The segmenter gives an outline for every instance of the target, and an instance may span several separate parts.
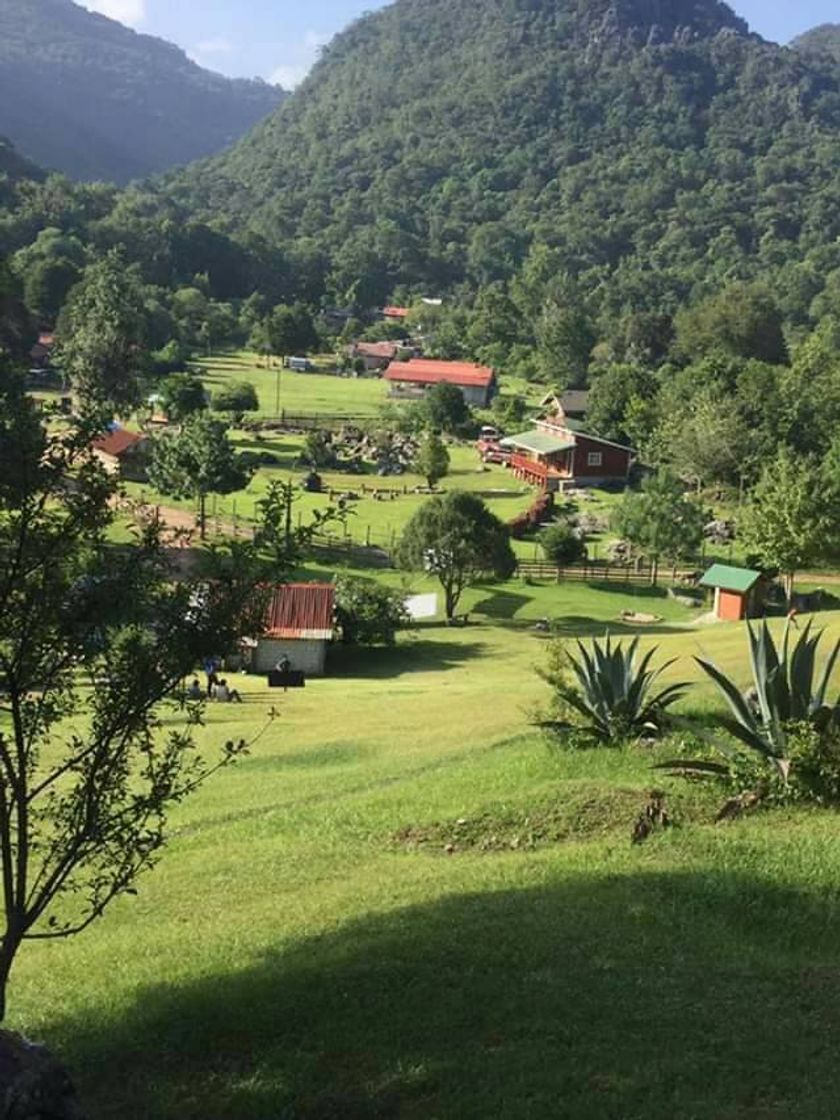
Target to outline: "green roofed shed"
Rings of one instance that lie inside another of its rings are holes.
[[[569,438],[565,438],[551,433],[538,430],[535,430],[506,438],[501,441],[501,446],[508,448],[522,449],[540,455],[549,455],[571,450],[575,448],[575,441]]]
[[[756,606],[756,586],[761,578],[761,572],[719,564],[715,564],[705,574],[700,581],[700,586],[715,590],[715,614],[721,621],[740,621],[754,614]]]

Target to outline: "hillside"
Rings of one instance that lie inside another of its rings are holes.
[[[237,139],[279,103],[283,91],[259,81],[234,81],[200,68],[179,49],[159,39],[135,33],[116,22],[82,8],[68,0],[4,0],[0,7],[0,134],[6,134],[23,154],[45,167],[57,169],[79,179],[125,182],[217,152]]]
[[[237,230],[247,226],[273,240],[327,254],[334,292],[375,303],[399,286],[442,292],[465,282],[470,290],[515,277],[540,246],[553,250],[552,269],[592,295],[598,315],[612,317],[626,308],[668,310],[735,277],[760,276],[775,286],[791,318],[802,320],[826,270],[840,266],[837,167],[840,156],[840,73],[833,64],[762,41],[725,4],[707,0],[400,0],[390,7],[361,19],[334,40],[296,95],[229,152],[175,176],[174,189],[181,200]],[[807,280],[781,282],[790,266],[807,268]],[[825,256],[812,268],[804,259],[824,246]]]
[[[791,44],[794,48],[811,53],[820,52],[831,54],[840,62],[840,24],[827,24],[819,26],[800,36]]]

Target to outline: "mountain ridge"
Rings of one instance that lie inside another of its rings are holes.
[[[285,92],[258,80],[230,79],[206,70],[191,61],[182,49],[162,39],[136,32],[98,13],[90,12],[69,0],[5,0],[0,10],[0,134],[8,135],[21,153],[42,166],[60,170],[78,179],[103,179],[124,183],[218,152],[236,140],[281,102]]]
[[[333,40],[296,94],[229,151],[168,179],[177,198],[228,229],[250,229],[276,244],[301,242],[329,259],[331,291],[350,296],[361,272],[367,301],[374,305],[399,286],[445,291],[465,282],[471,289],[515,276],[535,245],[546,243],[578,286],[620,306],[634,298],[676,306],[699,285],[714,283],[717,275],[771,272],[792,255],[799,237],[822,238],[785,197],[836,189],[832,162],[840,157],[840,70],[761,39],[725,4],[710,0],[401,0],[357,21]],[[718,250],[712,266],[706,258],[712,244]]]

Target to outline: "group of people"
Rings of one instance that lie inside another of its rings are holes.
[[[187,699],[195,701],[206,699],[210,699],[222,702],[231,702],[242,703],[242,696],[238,690],[230,687],[225,678],[216,678],[209,682],[206,690],[202,688],[198,678],[194,678],[186,691]]]
[[[186,690],[186,699],[194,701],[206,699],[222,702],[231,702],[242,703],[241,693],[235,688],[231,687],[226,679],[219,676],[219,670],[222,664],[219,658],[208,658],[202,665],[207,678],[206,688],[202,688],[197,676],[193,679]]]

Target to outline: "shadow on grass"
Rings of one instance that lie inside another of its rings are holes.
[[[241,972],[212,976],[180,988],[163,983],[139,993],[133,1010],[118,1020],[83,1018],[55,1023],[49,1039],[76,1068],[83,1094],[97,1120],[143,1115],[146,1120],[428,1120],[637,1120],[794,1120],[834,1117],[840,1084],[836,1055],[840,1037],[840,925],[837,905],[741,873],[687,872],[587,876],[528,889],[460,896],[360,920],[274,953]]]
[[[370,648],[336,645],[329,650],[328,675],[335,678],[384,679],[417,672],[425,673],[452,669],[466,662],[477,660],[487,653],[485,646],[478,642],[449,642],[430,640],[418,637],[417,640],[394,647]]]
[[[665,622],[651,623],[626,623],[619,618],[602,620],[586,616],[567,615],[551,619],[552,635],[563,637],[603,637],[608,633],[612,636],[644,636],[680,633],[691,633],[685,625]]]
[[[531,599],[527,596],[507,591],[492,592],[488,597],[476,603],[470,610],[470,614],[482,615],[492,619],[513,619],[519,611],[530,603]]]

